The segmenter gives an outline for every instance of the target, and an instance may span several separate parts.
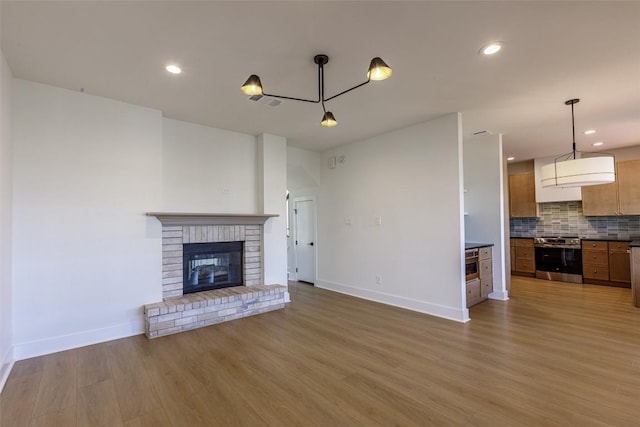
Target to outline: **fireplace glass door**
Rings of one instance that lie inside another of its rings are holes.
[[[184,263],[183,294],[228,287],[243,285],[243,242],[218,242],[211,243],[185,244],[183,248]]]

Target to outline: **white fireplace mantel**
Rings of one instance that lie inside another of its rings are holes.
[[[146,215],[155,217],[161,222],[163,226],[179,226],[202,225],[249,225],[264,224],[269,218],[278,217],[278,214],[245,214],[223,213],[190,213],[168,212],[147,212]]]

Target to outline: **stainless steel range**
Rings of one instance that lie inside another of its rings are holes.
[[[540,237],[534,239],[536,270],[536,278],[548,280],[564,281],[574,283],[582,283],[582,261],[581,242],[579,238],[574,236],[554,236],[552,237]]]

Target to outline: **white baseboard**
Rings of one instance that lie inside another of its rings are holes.
[[[360,288],[338,283],[321,280],[317,280],[315,284],[316,287],[329,290],[373,301],[398,307],[464,323],[470,321],[468,308],[461,309],[453,307],[449,307],[424,301],[384,293]]]
[[[0,369],[0,392],[2,391],[5,384],[13,367],[14,363],[14,356],[13,358],[14,350],[12,346],[7,352],[2,359]]]
[[[20,360],[71,349],[113,340],[141,334],[144,334],[144,325],[142,319],[140,321],[122,324],[104,328],[97,329],[59,336],[15,344],[14,349],[14,360]]]
[[[488,297],[489,299],[500,300],[506,301],[509,300],[508,291],[504,290],[505,291],[495,291],[489,294]]]

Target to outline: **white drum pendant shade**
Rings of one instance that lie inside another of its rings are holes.
[[[601,157],[589,157],[556,162],[546,165],[541,168],[542,178],[542,187],[577,187],[603,184],[615,182],[615,162],[613,157],[609,156]]]

